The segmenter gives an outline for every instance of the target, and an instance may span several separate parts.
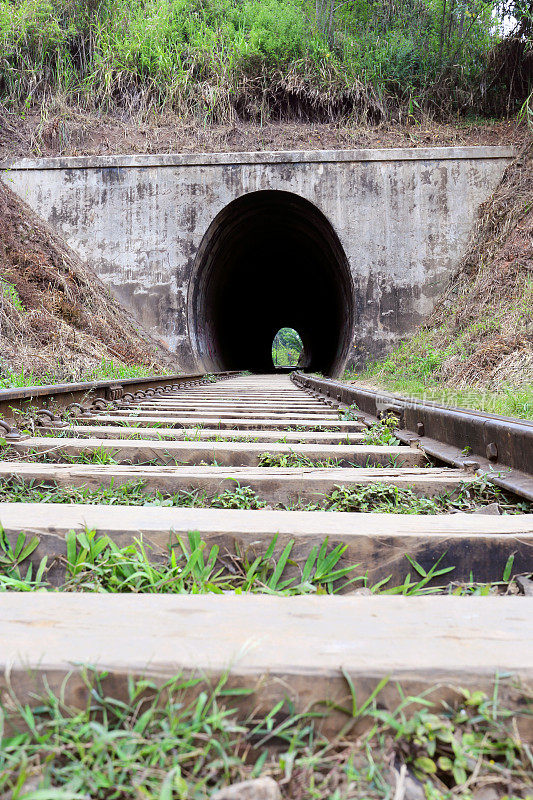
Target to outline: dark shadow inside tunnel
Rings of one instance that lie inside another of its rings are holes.
[[[261,372],[273,372],[272,343],[276,332],[283,327],[295,328],[301,336],[304,349],[300,366],[309,371],[319,371],[326,375],[337,375],[344,365],[353,333],[353,289],[348,263],[338,237],[326,217],[310,202],[292,193],[273,191],[260,191],[248,194],[230,203],[214,219],[203,238],[196,257],[189,296],[189,326],[193,346],[204,369],[211,371],[240,369]]]

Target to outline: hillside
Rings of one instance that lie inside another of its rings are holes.
[[[421,329],[383,362],[371,365],[362,377],[391,389],[444,398],[451,402],[477,406],[485,401],[496,410],[533,417],[533,140],[529,142],[506,170],[500,184],[492,196],[479,210],[478,221],[472,233],[468,249],[447,290]]]
[[[444,355],[435,377],[461,388],[472,386],[499,388],[505,385],[519,386],[533,382],[533,142],[525,148],[520,156],[506,171],[500,185],[489,201],[481,207],[479,220],[472,236],[470,246],[451,285],[426,325],[427,332],[435,338],[435,345],[439,343]]]
[[[0,386],[10,386],[33,379],[38,383],[143,374],[176,367],[169,353],[135,324],[92,271],[48,226],[0,180]]]

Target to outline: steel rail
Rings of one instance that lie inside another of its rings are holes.
[[[398,417],[398,427],[395,434],[400,441],[420,446],[429,456],[454,466],[485,476],[496,485],[533,502],[533,422],[505,417],[474,410],[447,406],[434,402],[351,386],[339,381],[315,377],[295,370],[291,377],[296,385],[329,399],[331,405],[341,408],[355,405],[360,412],[359,418],[370,424],[390,413]]]
[[[160,392],[175,390],[183,386],[192,386],[208,381],[208,373],[179,373],[175,374],[134,378],[34,386],[0,390],[0,416],[9,421],[14,420],[16,412],[31,412],[36,401],[45,409],[61,412],[73,405],[84,406],[89,408],[99,401],[108,403],[121,401],[128,395],[141,397]],[[239,370],[215,373],[211,373],[218,381],[240,374]]]

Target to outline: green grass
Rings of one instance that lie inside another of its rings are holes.
[[[292,452],[288,453],[263,453],[259,455],[258,467],[295,468],[337,468],[342,466],[346,468],[391,468],[405,466],[401,457],[386,455],[380,456],[380,463],[375,463],[375,459],[369,456],[364,464],[332,457],[320,458],[309,457],[301,453]],[[384,435],[381,441],[372,439],[370,433],[367,440],[359,444],[382,444],[391,445],[398,441],[392,436],[388,428],[388,441]],[[428,461],[427,467],[432,466]]]
[[[217,434],[215,433],[207,437],[201,435],[201,428],[197,427],[194,433],[184,435],[181,441],[205,441],[226,442],[255,443],[259,441],[257,437],[249,436],[244,431],[242,435],[237,435],[230,437],[226,437],[221,434]]]
[[[61,442],[54,448],[52,441],[49,449],[43,452],[31,448],[22,455],[10,445],[1,445],[6,440],[0,440],[0,454],[3,461],[12,461],[29,460],[33,463],[38,464],[42,463],[47,464],[63,463],[82,464],[105,465],[114,465],[127,462],[119,462],[114,456],[114,451],[111,451],[102,446],[75,454],[66,453],[61,451]],[[143,466],[160,463],[156,460],[152,461],[143,462]]]
[[[385,390],[453,406],[461,406],[501,415],[533,420],[533,384],[526,384],[519,387],[504,386],[496,391],[477,389],[459,389],[447,386],[438,380],[437,373],[438,369],[450,352],[450,348],[441,350],[420,345],[420,353],[413,353],[413,349],[416,345],[416,340],[400,347],[385,360],[369,364],[365,370],[360,372],[349,370],[344,374],[344,381],[369,381]]]
[[[393,432],[398,426],[398,419],[392,415],[383,420],[369,426],[363,433],[363,437],[361,444],[369,445],[396,446],[401,445],[400,440],[395,437]]]
[[[275,507],[297,510],[320,510],[354,512],[369,512],[415,514],[434,514],[458,511],[470,512],[496,501],[503,513],[533,513],[533,504],[509,495],[487,481],[480,479],[473,482],[465,482],[456,491],[430,497],[420,497],[410,490],[382,482],[362,487],[337,487],[329,494],[312,503],[279,504]],[[132,482],[106,488],[90,489],[86,487],[59,487],[54,482],[24,481],[14,478],[0,480],[0,502],[71,503],[97,505],[158,506],[179,507],[214,507],[250,510],[270,507],[250,488],[235,481],[235,487],[212,497],[198,490],[183,491],[173,494],[147,492],[142,481]]]
[[[18,479],[0,480],[0,502],[26,502],[106,505],[149,506],[176,507],[199,507],[238,508],[249,510],[264,508],[266,504],[258,498],[255,492],[247,486],[241,487],[237,481],[234,489],[225,491],[213,497],[199,490],[182,491],[174,494],[165,494],[161,492],[147,492],[142,481],[132,481],[119,486],[102,487],[97,489],[89,489],[85,487],[60,487],[54,483],[40,483],[36,481],[24,482]]]
[[[481,390],[454,389],[420,379],[388,376],[374,373],[370,370],[360,373],[350,372],[345,375],[345,380],[370,380],[379,384],[383,389],[405,395],[436,402],[451,406],[456,406],[474,409],[489,413],[529,420],[533,420],[533,386],[518,389],[510,388],[505,388],[497,392]]]
[[[399,584],[394,584],[391,573],[374,583],[369,582],[367,569],[359,563],[347,563],[345,545],[330,546],[327,538],[311,548],[304,564],[298,565],[291,556],[296,541],[290,540],[281,551],[276,551],[277,535],[273,537],[265,551],[258,554],[254,547],[243,549],[237,545],[235,553],[220,552],[219,545],[209,546],[197,532],[189,532],[187,537],[169,535],[169,543],[166,555],[145,544],[141,536],[128,545],[119,548],[112,538],[89,529],[79,532],[69,531],[66,536],[66,557],[52,558],[50,565],[46,556],[36,565],[27,560],[40,544],[39,537],[20,533],[15,540],[8,537],[0,526],[0,591],[40,591],[163,594],[257,593],[284,596],[312,594],[337,594],[363,587],[373,594],[416,596],[441,593],[486,595],[497,592],[502,585],[505,590],[511,580],[514,556],[510,556],[500,581],[482,584],[474,581],[472,572],[470,583],[449,584],[454,565],[441,565],[446,553],[427,569],[406,553],[406,574]],[[65,568],[63,582],[57,583],[57,562]],[[53,566],[55,575],[54,584],[48,580],[48,571]]]
[[[150,377],[154,374],[153,369],[142,365],[126,365],[110,360],[103,359],[99,365],[92,370],[84,372],[72,377],[73,382],[87,382],[105,380]],[[55,374],[53,370],[47,370],[39,373],[22,371],[17,372],[4,365],[0,369],[0,387],[4,389],[46,385],[65,382],[61,375]]]
[[[342,421],[356,421],[361,414],[361,412],[357,405],[354,403],[349,406],[340,410],[339,412],[339,416]]]
[[[121,437],[125,442],[131,439],[137,439],[141,438],[148,442],[153,441],[181,442],[190,441],[204,442],[239,443],[258,443],[260,440],[256,437],[245,435],[247,434],[226,437],[221,434],[214,433],[206,437],[201,435],[201,431],[197,430],[193,433],[183,435],[181,438],[175,437],[168,437],[161,434],[156,434],[147,439],[143,432],[143,428],[136,425],[135,430],[128,432],[127,436]],[[90,438],[96,435],[92,432],[89,433],[72,427],[68,430],[54,429],[40,429],[38,435],[44,437],[48,437],[52,440],[66,438]],[[154,423],[153,428],[159,427],[164,428],[165,423],[158,425]],[[91,422],[89,419],[84,422],[90,426]],[[73,417],[72,424],[76,425],[76,419]],[[283,439],[277,443],[286,443]],[[114,420],[112,425],[115,425]]]
[[[321,423],[323,424],[311,425],[307,427],[296,425],[288,425],[284,426],[284,431],[291,432],[326,432],[331,433],[340,431],[340,427],[337,425],[326,423]]]
[[[231,686],[225,675],[214,685],[201,678],[178,675],[161,685],[147,680],[130,680],[121,695],[104,674],[88,669],[82,670],[87,702],[77,709],[64,701],[71,693],[68,678],[60,695],[48,690],[30,705],[13,691],[3,693],[2,708],[5,721],[0,748],[0,794],[13,800],[129,800],[207,800],[218,787],[267,774],[278,782],[284,798],[307,800],[392,800],[396,783],[389,764],[404,765],[421,781],[429,800],[471,800],[473,791],[489,784],[500,786],[508,798],[526,797],[530,792],[531,754],[516,724],[532,713],[532,697],[526,688],[517,688],[523,703],[521,712],[511,711],[501,699],[514,685],[513,679],[496,677],[492,694],[452,687],[443,702],[435,686],[416,696],[396,686],[396,702],[385,699],[386,678],[374,688],[373,696],[359,702],[348,674],[345,685],[352,702],[335,711],[345,723],[338,736],[326,740],[320,726],[333,709],[325,702],[301,712],[286,698],[265,712],[238,710],[244,698],[254,710],[257,706],[249,688]],[[354,723],[363,721],[364,733],[353,733]]]
[[[171,108],[183,116],[193,114],[205,121],[233,121],[236,115],[262,121],[272,115],[293,114],[320,120],[350,116],[373,120],[400,116],[415,121],[424,106],[449,110],[458,107],[457,91],[476,93],[476,88],[484,78],[487,53],[499,38],[492,14],[498,3],[490,1],[476,8],[466,29],[460,15],[441,2],[406,2],[388,11],[368,0],[338,5],[331,28],[310,0],[169,0],[165,4],[149,0],[103,0],[99,2],[0,0],[0,81],[3,102],[16,107],[22,115],[36,102],[43,102],[43,118],[51,95],[92,108],[153,111]],[[483,103],[477,95],[474,110],[481,110]]]
[[[273,555],[277,539],[276,535],[262,556],[243,552],[232,558],[232,570],[228,569],[219,558],[219,546],[206,544],[196,532],[189,533],[185,540],[180,537],[171,542],[170,553],[161,564],[139,537],[129,546],[119,548],[110,537],[87,530],[77,534],[71,531],[67,536],[66,579],[60,590],[71,591],[196,594],[201,593],[246,592],[289,595],[336,593],[357,582],[365,582],[364,575],[354,575],[360,564],[346,566],[339,563],[346,549],[342,544],[330,549],[327,540],[312,549],[300,575],[287,576],[286,572],[294,542],[290,540],[276,560]],[[46,557],[35,571],[20,565],[39,544],[38,537],[30,538],[21,533],[15,546],[11,546],[4,533],[0,530],[0,589],[18,591],[53,589],[46,579]],[[433,574],[428,578],[422,576],[422,580],[407,580],[405,594],[421,593]]]
[[[118,426],[128,428],[138,429],[140,435],[142,436],[143,430],[145,427],[154,428],[182,428],[182,425],[173,425],[173,421],[171,418],[167,421],[151,421],[145,424],[142,421],[136,420],[134,416],[135,412],[131,411],[131,416],[126,416],[123,418],[117,417],[113,419],[111,423],[105,423],[114,426]],[[196,424],[195,428],[203,428],[204,424]],[[91,420],[87,420],[87,424],[93,424]],[[98,424],[95,420],[94,424]]]
[[[492,503],[498,503],[502,513],[532,513],[533,506],[530,502],[512,497],[486,481],[481,479],[475,482],[462,484],[458,490],[429,497],[419,497],[412,490],[381,482],[361,487],[337,487],[324,499],[324,505],[329,511],[375,513],[428,514],[450,513],[456,511],[468,512]]]
[[[287,467],[319,468],[338,467],[341,462],[337,459],[329,457],[322,459],[311,458],[301,453],[292,452],[286,453],[270,453],[267,452],[259,454],[258,467],[268,467],[289,468]]]
[[[0,277],[0,295],[8,301],[12,305],[14,309],[20,313],[24,313],[26,310],[14,285]]]
[[[266,507],[266,503],[258,498],[257,494],[249,487],[245,486],[241,486],[237,483],[234,489],[226,490],[208,501],[209,505],[216,508],[231,509],[257,510]]]
[[[61,449],[61,438],[73,438],[71,435],[50,437],[50,447],[45,450],[30,448],[22,454],[13,446],[6,443],[5,439],[0,438],[0,456],[3,461],[14,461],[29,460],[33,463],[55,464],[60,463],[104,465],[162,466],[183,466],[183,462],[171,456],[168,451],[164,451],[161,457],[156,457],[142,461],[118,457],[118,451],[109,449],[103,445],[86,449],[76,453],[70,453]],[[344,465],[351,468],[383,466],[381,467],[401,467],[403,463],[400,457],[382,456],[377,466],[369,456],[364,465],[331,457],[321,458],[309,457],[302,453],[293,452],[283,453],[273,453],[265,452],[258,455],[258,467],[297,468],[335,468]],[[389,441],[385,435],[381,434],[382,441],[376,436],[369,434],[368,440],[362,444],[393,444],[397,442],[388,429],[384,429],[388,432]],[[199,461],[201,466],[220,466],[215,457],[212,461]],[[55,447],[53,443],[56,439],[60,441]]]

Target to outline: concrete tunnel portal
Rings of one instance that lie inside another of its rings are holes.
[[[281,191],[260,191],[247,194],[229,203],[213,220],[203,238],[196,256],[191,282],[188,312],[192,343],[202,367],[209,371],[239,369],[261,372],[273,372],[272,344],[275,335],[281,327],[293,328],[300,334],[304,347],[302,365],[307,370],[335,376],[343,368],[352,339],[354,323],[354,292],[348,261],[336,232],[321,211],[310,202],[293,193]]]

